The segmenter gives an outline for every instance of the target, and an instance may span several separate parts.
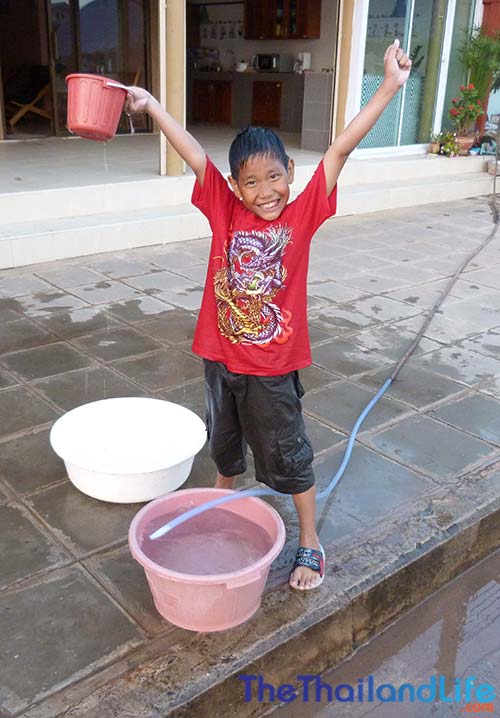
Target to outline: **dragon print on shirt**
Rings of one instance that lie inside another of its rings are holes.
[[[279,291],[285,288],[287,271],[282,262],[286,247],[291,241],[291,231],[288,227],[279,225],[263,231],[237,231],[232,234],[224,266],[215,272],[214,287],[217,305],[219,330],[223,336],[233,343],[256,344],[265,347],[272,342],[285,343],[293,330],[289,325],[291,313],[284,309],[280,309],[273,300]]]

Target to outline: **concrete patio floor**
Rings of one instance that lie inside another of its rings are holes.
[[[106,504],[76,491],[49,445],[48,434],[54,420],[78,404],[114,396],[152,396],[177,402],[204,416],[202,363],[189,349],[205,276],[209,239],[30,266],[0,272],[0,636],[0,716],[60,717],[149,716],[261,715],[265,707],[245,705],[237,672],[270,670],[275,683],[314,664],[318,671],[334,664],[398,614],[500,544],[500,231],[492,244],[473,260],[427,331],[418,350],[363,425],[348,469],[334,496],[318,509],[319,534],[327,553],[327,577],[320,591],[296,594],[287,589],[286,579],[297,544],[297,523],[290,499],[271,500],[286,521],[287,545],[271,569],[262,608],[249,623],[221,634],[195,634],[168,624],[155,612],[141,567],[131,559],[126,540],[129,523],[141,505]],[[486,198],[330,220],[313,239],[309,280],[309,316],[314,365],[301,373],[307,429],[316,453],[315,468],[319,488],[324,487],[339,465],[351,426],[418,331],[426,311],[464,256],[482,241],[492,226]],[[198,455],[186,487],[214,484],[215,470],[205,447]],[[251,464],[238,486],[255,485]]]

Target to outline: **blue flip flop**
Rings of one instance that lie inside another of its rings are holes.
[[[298,548],[293,566],[290,572],[289,579],[291,574],[297,567],[302,566],[310,568],[310,569],[319,573],[320,579],[315,585],[305,589],[298,589],[290,584],[290,587],[299,590],[310,590],[319,587],[324,579],[326,553],[321,545],[319,550],[302,547]]]

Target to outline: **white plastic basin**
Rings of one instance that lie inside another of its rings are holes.
[[[206,442],[206,429],[202,420],[193,412],[175,403],[149,398],[128,397],[107,399],[82,405],[70,411],[56,421],[50,432],[50,442],[55,452],[64,460],[69,478],[76,487],[87,495],[109,502],[128,503],[148,501],[178,488],[188,478],[194,458]]]

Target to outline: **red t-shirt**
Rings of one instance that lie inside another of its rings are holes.
[[[312,364],[307,321],[307,274],[310,242],[314,233],[324,221],[336,211],[336,186],[328,197],[322,161],[303,192],[287,205],[277,220],[266,221],[247,209],[229,187],[227,181],[208,158],[203,187],[196,181],[191,201],[208,219],[213,233],[206,282],[192,348],[195,353],[207,359],[224,363],[231,372],[267,376],[280,375]]]

